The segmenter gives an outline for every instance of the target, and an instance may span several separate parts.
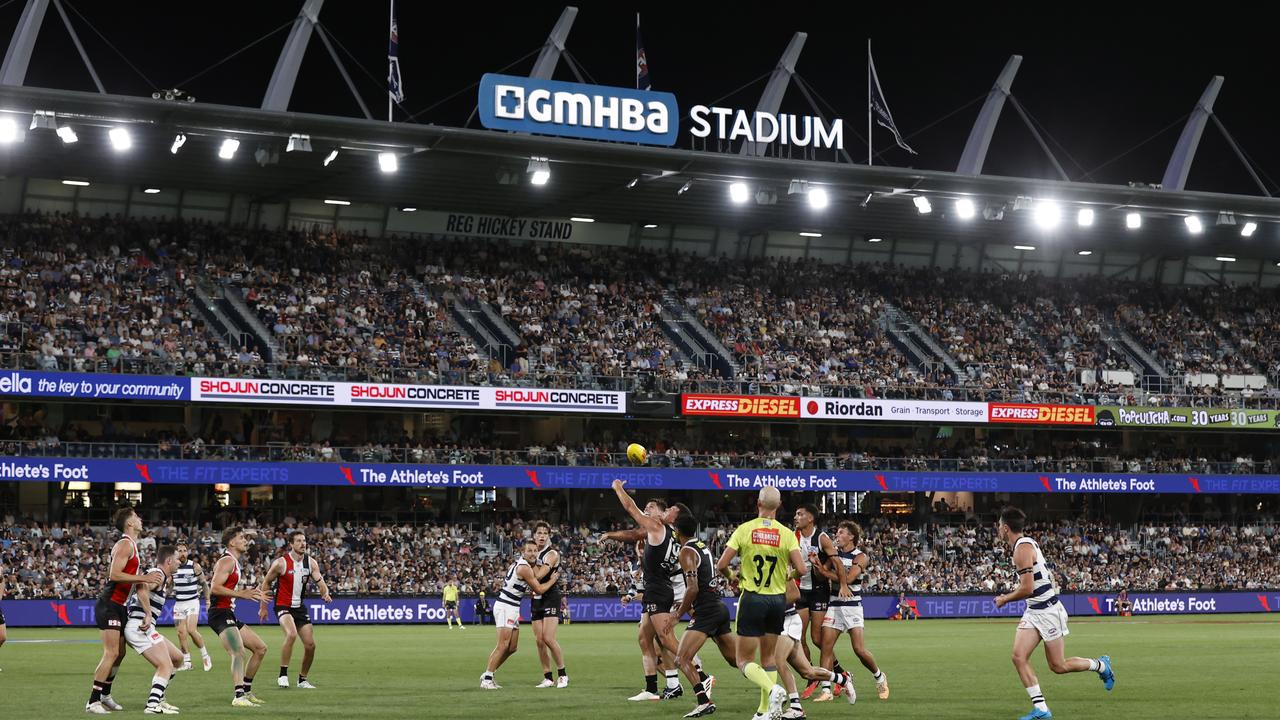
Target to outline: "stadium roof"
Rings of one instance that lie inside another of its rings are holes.
[[[809,160],[757,157],[708,151],[576,140],[483,130],[379,121],[27,87],[0,86],[0,110],[26,129],[35,111],[50,111],[79,134],[79,142],[64,145],[52,130],[28,130],[23,141],[0,147],[3,174],[47,178],[81,178],[99,182],[245,193],[266,203],[300,197],[333,198],[502,215],[561,217],[586,214],[600,221],[693,224],[752,230],[811,231],[960,241],[1014,242],[1042,232],[1031,223],[1031,212],[1014,211],[1018,197],[1057,201],[1065,213],[1058,234],[1068,238],[1087,231],[1089,243],[1141,252],[1215,251],[1262,255],[1280,230],[1280,199],[954,173]],[[827,187],[832,201],[825,211],[812,210],[801,196],[787,197],[788,182],[798,179]],[[730,204],[726,186],[735,180],[774,191],[776,204]],[[547,157],[554,175],[546,186],[529,185],[525,171],[530,157]],[[106,137],[108,127],[129,127],[135,141],[131,151],[115,152]],[[951,201],[971,197],[979,215],[966,223],[955,216]],[[395,174],[379,173],[376,152],[393,151],[401,157]],[[1098,213],[1094,227],[1076,231],[1074,208],[1088,206]],[[308,134],[313,152],[283,152],[290,134]],[[235,159],[220,160],[217,148],[229,136],[242,141]],[[1146,218],[1141,233],[1125,230],[1124,214],[1138,210]],[[259,146],[278,152],[278,164],[260,166],[252,156]],[[1191,236],[1182,224],[1187,215],[1198,215],[1206,227],[1204,235]],[[1253,242],[1241,238],[1238,228],[1251,219],[1262,227]],[[911,199],[921,195],[931,198],[935,212],[918,214]],[[1222,212],[1233,213],[1237,226],[1215,231],[1215,221]],[[984,207],[1003,207],[1003,221],[983,220]],[[178,153],[169,152],[177,132],[190,138]],[[328,168],[321,161],[335,147],[341,154]],[[499,182],[505,172],[514,183]],[[688,192],[677,192],[692,179]]]

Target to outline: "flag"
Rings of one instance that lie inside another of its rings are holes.
[[[640,90],[650,90],[651,86],[646,56],[640,29],[640,16],[637,12],[636,21],[636,88]]]
[[[881,87],[868,44],[869,88],[869,109],[875,113],[878,124],[891,131],[898,146],[910,153],[917,154],[911,147],[906,144],[897,128],[887,104]]]
[[[393,1],[391,7],[391,20],[388,55],[389,65],[388,90],[391,97],[398,103],[403,103],[405,98],[402,86],[398,54],[398,25],[395,14]]]

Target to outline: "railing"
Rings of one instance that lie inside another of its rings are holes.
[[[443,372],[427,367],[368,366],[346,367],[291,362],[246,364],[233,361],[179,361],[150,357],[124,358],[71,358],[0,350],[0,366],[5,369],[188,376],[268,378],[302,380],[590,389],[625,391],[642,389],[669,392],[818,396],[830,397],[1067,404],[1280,409],[1280,388],[1244,393],[1207,388],[1193,393],[1167,379],[1147,375],[1137,387],[1111,392],[1084,387],[1078,390],[1038,390],[937,385],[885,386],[713,379],[676,380],[645,372],[619,376],[529,372],[517,375],[481,370],[452,370]]]
[[[551,449],[529,450],[424,447],[346,446],[341,447],[289,444],[245,445],[163,442],[50,442],[34,441],[0,441],[0,456],[139,459],[216,460],[255,462],[354,462],[377,463],[631,467],[626,453]],[[1272,461],[1205,461],[1186,459],[1142,460],[1113,457],[1046,459],[964,457],[946,458],[912,457],[872,457],[816,453],[790,456],[750,453],[695,454],[678,451],[673,454],[651,453],[649,465],[661,468],[717,468],[793,470],[1112,473],[1182,473],[1227,474],[1272,473]]]

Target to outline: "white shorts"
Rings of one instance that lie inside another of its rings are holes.
[[[141,631],[141,620],[132,619],[127,622],[124,632],[124,638],[130,647],[140,654],[144,653],[156,646],[164,646],[165,638],[158,632],[154,620],[147,632]]]
[[[682,575],[672,578],[673,594],[673,601],[672,610],[673,612],[679,608],[686,592],[686,584]]]
[[[173,617],[176,622],[184,619],[189,616],[194,616],[199,618],[200,610],[200,599],[175,602],[173,610]]]
[[[839,606],[832,604],[828,609],[823,620],[822,628],[832,628],[842,633],[846,632],[855,628],[864,628],[864,608],[860,606]]]
[[[797,643],[802,641],[803,627],[802,620],[798,614],[795,614],[786,616],[782,633]]]
[[[1041,610],[1026,609],[1018,625],[1018,630],[1031,629],[1037,630],[1044,641],[1058,640],[1069,634],[1067,626],[1068,616],[1061,602],[1059,602],[1048,608]]]
[[[495,603],[493,611],[495,626],[500,629],[506,629],[519,630],[520,608],[503,602]]]

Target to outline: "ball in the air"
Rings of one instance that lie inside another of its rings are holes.
[[[644,465],[647,460],[647,451],[645,447],[637,443],[631,443],[627,449],[627,455],[630,461],[635,465]]]

